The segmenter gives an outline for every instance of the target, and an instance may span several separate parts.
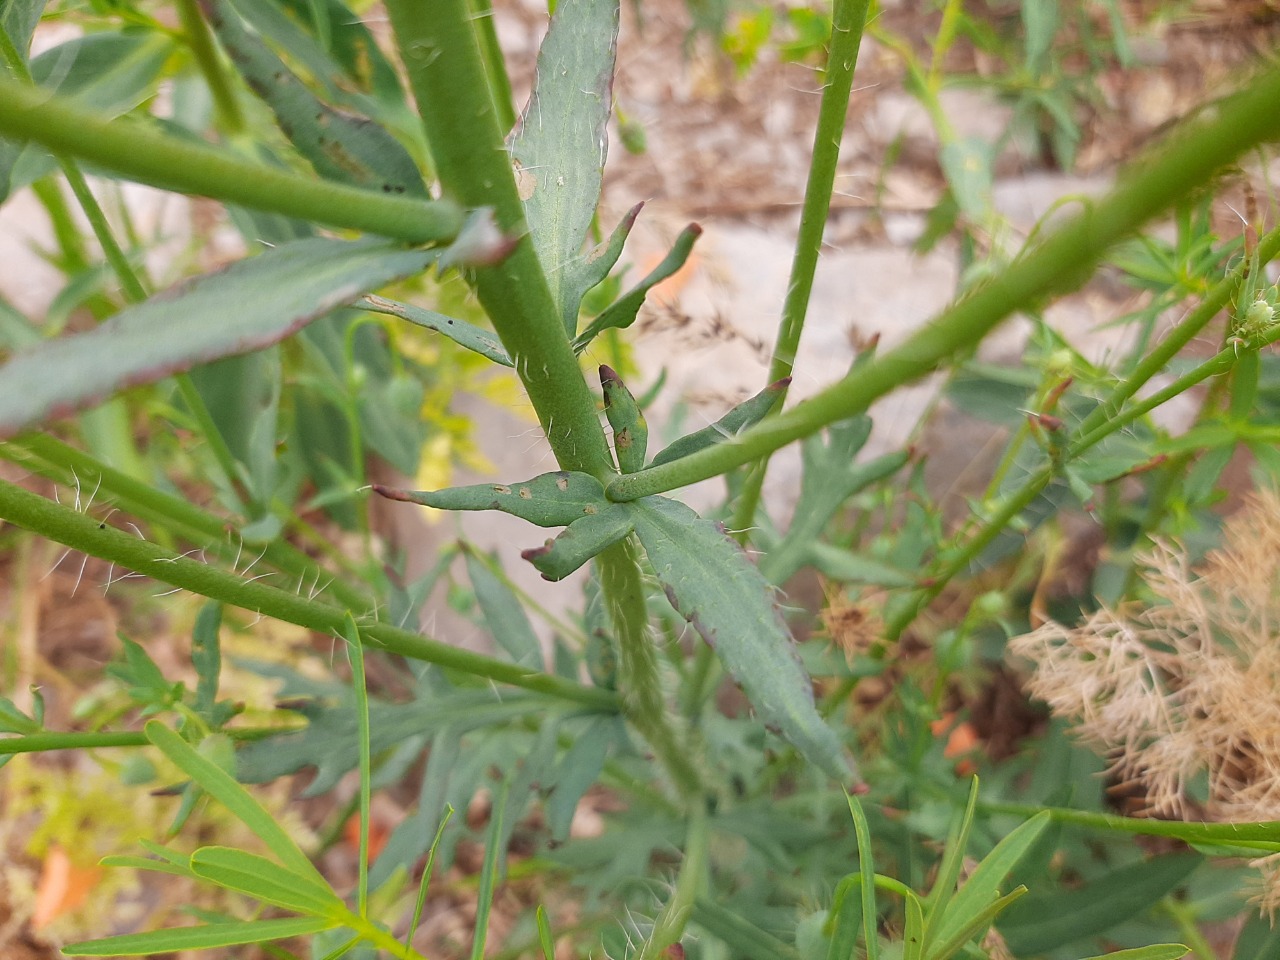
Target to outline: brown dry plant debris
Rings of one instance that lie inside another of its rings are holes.
[[[1145,790],[1148,813],[1178,816],[1188,809],[1187,782],[1204,773],[1209,793],[1201,815],[1215,821],[1280,821],[1280,495],[1270,492],[1256,495],[1226,523],[1222,546],[1209,554],[1198,575],[1182,552],[1163,544],[1147,559],[1147,583],[1155,597],[1151,605],[1099,610],[1074,629],[1052,621],[1010,642],[1010,652],[1036,665],[1027,689],[1060,716],[1076,724],[1075,733],[1111,758],[1112,774]],[[1258,861],[1265,882],[1258,899],[1266,911],[1280,909],[1280,859]]]

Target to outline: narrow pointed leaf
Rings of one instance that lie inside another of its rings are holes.
[[[979,792],[979,779],[975,776],[971,781],[966,807],[952,824],[950,828],[942,860],[939,865],[934,883],[926,899],[929,915],[926,933],[931,941],[946,912],[947,907],[956,890],[975,813]]]
[[[928,956],[932,960],[948,960],[961,950],[968,942],[977,938],[983,934],[1000,913],[1027,894],[1027,888],[1023,885],[1019,885],[1005,895],[997,898],[974,914],[964,919],[963,925],[942,942],[930,946]]]
[[[739,546],[714,525],[684,505],[664,497],[646,497],[634,502],[632,514],[637,532],[657,577],[673,606],[714,649],[726,668],[743,689],[763,723],[776,730],[814,764],[844,783],[858,777],[839,739],[816,711],[811,685],[774,602],[773,588],[760,574]]]
[[[906,920],[904,934],[902,960],[922,960],[924,941],[924,925],[922,905],[918,897],[913,893],[908,893],[905,903],[905,914]]]
[[[627,536],[633,528],[632,512],[624,505],[612,504],[601,512],[579,518],[553,540],[548,540],[543,546],[522,551],[521,557],[535,566],[547,581],[559,581],[573,572],[605,549]]]
[[[684,264],[703,229],[697,224],[692,224],[680,234],[668,255],[634,288],[609,307],[586,328],[573,342],[574,350],[580,354],[602,331],[614,328],[623,329],[629,327],[635,320],[649,290],[678,271]]]
[[[591,475],[578,472],[558,471],[541,475],[525,482],[513,484],[486,484],[449,488],[437,491],[410,491],[396,490],[376,484],[371,489],[385,497],[445,510],[496,510],[513,515],[542,527],[566,526],[579,518],[598,513],[612,506],[604,497],[602,485]]]
[[[279,247],[174,288],[124,311],[89,332],[43,342],[16,355],[0,368],[0,439],[46,419],[65,415],[96,403],[125,387],[151,382],[222,357],[246,353],[281,340],[327,312],[389,282],[423,271],[438,255],[430,251],[407,250],[389,241],[309,239]]]
[[[786,390],[792,380],[789,376],[771,384],[757,394],[736,406],[714,423],[697,431],[679,438],[655,455],[650,465],[654,466],[679,459],[718,443],[730,442],[742,431],[759,422],[766,416],[777,400]]]
[[[634,397],[615,371],[607,365],[600,365],[599,374],[603,392],[606,416],[613,431],[613,444],[618,466],[622,473],[633,473],[643,468],[647,449],[648,429],[646,421]]]
[[[162,930],[103,938],[63,947],[61,952],[67,956],[147,956],[158,953],[236,946],[265,942],[312,934],[338,926],[338,922],[322,918],[300,917],[280,919],[221,923]]]
[[[513,362],[494,333],[471,323],[420,307],[370,295],[355,304],[359,308],[382,314],[394,316],[441,334],[463,347],[506,367],[513,367]]]
[[[999,887],[1021,858],[1032,846],[1043,830],[1049,825],[1051,817],[1048,811],[1042,811],[1016,828],[999,842],[983,859],[947,905],[942,918],[930,938],[934,944],[945,943],[962,930],[971,918],[999,897]],[[929,953],[929,960],[941,960],[932,948]]]
[[[198,785],[224,806],[262,840],[283,864],[298,875],[308,877],[314,882],[324,886],[325,881],[296,843],[249,792],[216,764],[202,756],[177,734],[158,721],[152,720],[145,725],[146,737]]]
[[[571,260],[564,267],[565,278],[563,284],[564,298],[561,308],[567,334],[571,338],[576,335],[581,301],[590,290],[605,280],[619,259],[631,230],[644,204],[640,202],[631,208],[615,228],[608,240],[589,251],[581,258]]]
[[[428,194],[416,165],[402,145],[382,127],[367,118],[342,113],[318,99],[260,38],[248,30],[228,0],[200,0],[201,7],[218,37],[249,86],[272,109],[283,132],[321,177],[383,192],[426,198]]]
[[[160,860],[132,855],[115,855],[105,857],[100,860],[100,865],[106,867],[118,867],[169,874],[184,877],[188,879],[197,879],[196,875],[189,867]]]
[[[510,145],[533,242],[561,314],[575,319],[581,295],[568,286],[565,265],[579,259],[599,199],[607,145],[606,125],[612,106],[612,84],[619,20],[619,0],[561,0],[539,52],[534,90]]]
[[[1086,960],[1178,960],[1190,952],[1189,948],[1182,944],[1155,944],[1142,947],[1115,951],[1107,954],[1089,958]]]
[[[258,855],[237,849],[213,846],[199,849],[192,854],[190,861],[191,870],[200,877],[224,887],[289,910],[319,916],[337,916],[344,908],[343,903],[330,887],[310,877],[301,875]]]

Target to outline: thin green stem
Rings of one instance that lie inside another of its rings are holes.
[[[516,122],[513,92],[497,36],[491,0],[470,0],[472,11],[472,20],[481,51],[500,127],[504,133],[510,133]]]
[[[210,28],[199,12],[195,0],[178,0],[177,7],[185,38],[212,96],[220,127],[229,135],[239,135],[245,128],[245,122],[233,84],[219,56]]]
[[[704,480],[756,459],[839,420],[861,413],[877,398],[934,370],[939,364],[974,346],[1011,313],[1080,285],[1109,247],[1207,180],[1217,170],[1257,144],[1280,136],[1280,69],[1273,69],[1256,80],[1246,92],[1220,103],[1210,119],[1197,121],[1155,156],[1134,163],[1131,174],[1104,199],[1076,215],[1007,268],[925,325],[897,348],[880,355],[791,411],[765,420],[732,442],[719,444],[685,458],[616,479],[606,489],[611,500],[628,501]]]
[[[16,737],[0,738],[0,756],[71,749],[89,749],[150,746],[150,742],[142,731],[105,731],[101,732],[42,732]],[[290,732],[291,728],[264,727],[260,728],[226,728],[218,731],[237,741],[249,741],[266,739],[281,733]]]
[[[54,151],[98,164],[135,181],[163,189],[207,197],[334,226],[362,230],[418,244],[451,240],[462,227],[463,213],[456,204],[446,201],[424,202],[300,176],[281,169],[243,161],[217,149],[156,132],[152,127],[129,118],[107,121],[62,99],[12,80],[0,79],[0,134],[14,139],[35,141]]]
[[[638,960],[656,960],[667,955],[667,948],[678,942],[683,934],[699,894],[705,888],[708,868],[709,828],[705,809],[700,806],[691,812],[687,827],[682,865],[672,894],[657,918],[651,932],[638,956]]]
[[[58,504],[9,483],[0,480],[0,517],[76,550],[114,562],[152,578],[189,591],[329,635],[338,635],[348,611],[229,573],[188,556],[176,555],[153,543],[108,526],[69,507]],[[615,694],[476,654],[382,623],[361,624],[362,634],[370,645],[395,654],[432,663],[473,676],[497,681],[603,711],[617,710],[618,700]]]
[[[64,484],[78,484],[86,490],[99,490],[101,495],[110,498],[112,505],[144,521],[152,523],[172,537],[186,540],[231,561],[243,548],[228,537],[226,519],[201,509],[183,498],[170,495],[107,465],[49,435],[29,434],[17,440],[0,443],[0,457],[35,473]],[[262,560],[297,581],[299,591],[305,587],[319,594],[329,594],[337,601],[358,614],[374,609],[374,600],[341,577],[329,582],[329,575],[306,554],[286,542],[277,540],[266,546]]]
[[[1004,814],[1028,819],[1046,810],[1052,819],[1061,823],[1099,831],[1174,838],[1190,843],[1210,843],[1254,848],[1262,852],[1280,852],[1280,821],[1237,823],[1221,823],[1170,821],[1146,818],[1131,818],[1108,814],[1031,804],[979,802],[978,808],[990,814]]]
[[[1198,960],[1218,960],[1219,955],[1200,930],[1196,922],[1195,909],[1193,905],[1185,903],[1167,895],[1159,903],[1160,909],[1173,921],[1179,932],[1180,937]]]
[[[870,0],[835,0],[830,44],[823,91],[795,251],[781,320],[766,383],[774,383],[791,375],[804,326],[831,201],[855,68]],[[750,468],[730,526],[740,541],[746,540],[753,525],[768,464],[768,454]],[[772,408],[779,411],[785,403],[787,387],[782,388]]]

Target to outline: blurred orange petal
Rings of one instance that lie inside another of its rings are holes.
[[[52,845],[44,860],[37,889],[32,920],[32,929],[38,931],[61,916],[81,906],[103,874],[103,868],[97,865],[83,866],[75,864],[60,846]]]

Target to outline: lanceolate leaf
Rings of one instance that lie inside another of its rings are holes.
[[[523,551],[521,556],[536,567],[547,581],[558,581],[572,573],[589,560],[630,533],[633,525],[630,508],[626,505],[611,504],[601,512],[578,519],[553,540],[548,540],[543,546]]]
[[[62,952],[68,956],[145,956],[182,950],[208,949],[265,942],[312,934],[337,926],[339,922],[322,918],[300,917],[280,919],[221,923],[114,936],[63,947]]]
[[[371,120],[342,113],[316,98],[262,40],[248,30],[228,0],[201,0],[201,6],[218,36],[247,83],[274,112],[283,132],[322,177],[389,193],[428,197],[421,176],[411,157],[395,138]]]
[[[703,228],[696,224],[692,224],[681,233],[668,255],[634,288],[609,307],[586,328],[573,342],[575,351],[581,353],[597,335],[608,329],[629,327],[635,320],[649,290],[678,271],[684,264]]]
[[[603,166],[607,150],[606,124],[612,107],[612,84],[619,18],[619,0],[561,0],[539,53],[534,89],[511,145],[532,240],[562,314],[575,320],[581,293],[567,288],[565,265],[579,259],[599,199]]]
[[[846,783],[857,775],[841,743],[816,710],[811,685],[775,605],[772,586],[759,574],[738,545],[715,526],[681,503],[662,497],[646,497],[634,502],[632,512],[635,528],[652,566],[671,603],[714,648],[731,675],[740,684],[762,721],[792,743],[806,758],[832,776]]]
[[[654,466],[681,458],[718,443],[732,441],[737,434],[762,420],[791,382],[791,377],[786,377],[771,384],[757,394],[732,409],[716,422],[693,433],[681,437],[655,455],[650,465]]]
[[[233,848],[212,846],[197,849],[190,859],[191,870],[200,877],[224,887],[256,898],[270,904],[298,912],[321,916],[340,916],[344,908],[343,902],[330,887],[311,876],[302,876],[261,856]]]
[[[582,517],[598,513],[613,505],[605,499],[601,483],[590,475],[578,472],[558,471],[541,475],[525,482],[513,484],[484,484],[433,491],[411,491],[395,490],[376,484],[371,489],[385,497],[446,510],[499,510],[543,527],[566,526]]]
[[[164,292],[113,317],[89,332],[41,343],[16,355],[0,369],[0,438],[48,418],[62,416],[94,404],[125,387],[152,382],[201,363],[248,352],[279,341],[330,310],[384,284],[423,271],[438,256],[435,251],[407,250],[389,241],[309,239],[279,247]]]
[[[564,296],[561,308],[567,334],[572,338],[576,335],[579,310],[581,302],[586,293],[605,280],[621,255],[626,240],[644,204],[636,204],[621,220],[607,241],[601,244],[581,258],[572,260],[565,265],[563,286]]]
[[[494,334],[468,322],[426,309],[376,296],[371,295],[355,304],[360,308],[387,315],[395,316],[443,335],[462,346],[502,365],[512,367],[513,362]]]

